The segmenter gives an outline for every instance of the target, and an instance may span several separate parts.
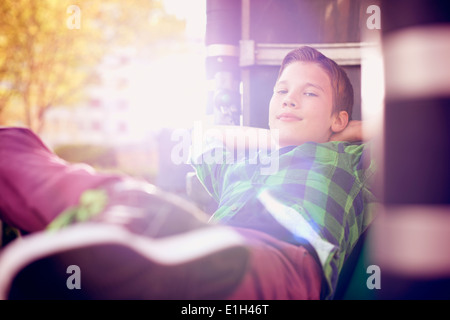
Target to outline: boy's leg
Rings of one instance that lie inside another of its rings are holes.
[[[80,196],[85,190],[98,187],[102,185],[121,180],[120,176],[106,175],[94,173],[91,167],[83,165],[70,165],[52,153],[34,133],[25,128],[14,128],[6,127],[0,129],[0,218],[10,225],[22,231],[31,232],[42,230],[63,211],[70,207],[78,204]]]
[[[0,298],[51,299],[128,299],[219,298],[227,295],[238,285],[245,271],[248,254],[239,234],[230,229],[207,224],[204,214],[192,204],[176,196],[162,192],[152,185],[125,177],[98,174],[90,168],[66,163],[48,150],[36,136],[26,129],[4,129],[0,130],[0,204],[1,218],[17,228],[34,233],[26,236],[18,242],[9,244],[0,254]],[[94,189],[106,192],[106,204],[98,212],[83,223],[76,223],[89,207],[98,205],[96,201],[80,206],[81,197],[87,189]],[[70,290],[68,267],[79,267],[84,290]],[[38,232],[52,223],[66,228],[54,231]],[[70,221],[69,225],[60,222]]]
[[[174,195],[162,191],[152,185],[124,175],[103,174],[96,171],[91,167],[83,164],[69,164],[48,149],[36,134],[25,128],[0,128],[0,195],[0,218],[10,225],[28,233],[42,230],[48,227],[55,219],[64,220],[65,211],[83,211],[83,195],[90,190],[100,191],[104,195],[104,199],[95,198],[84,203],[84,207],[93,206],[97,207],[89,214],[94,217],[88,219],[98,221],[126,225],[130,231],[135,231],[142,227],[142,222],[139,218],[147,213],[141,212],[138,219],[130,219],[138,211],[164,211],[168,202],[172,206],[176,205],[183,211],[189,211],[192,215],[184,215],[177,217],[178,222],[173,225],[170,219],[164,220],[164,226],[155,226],[162,224],[161,218],[155,214],[149,215],[158,220],[151,226],[154,230],[152,235],[146,230],[147,235],[152,237],[165,236],[181,232],[205,225],[207,216],[191,203]],[[116,208],[128,207],[125,214]],[[124,220],[121,215],[126,216],[126,224]],[[172,216],[165,214],[165,219]],[[104,205],[95,202],[105,202]]]
[[[68,164],[51,153],[36,136],[26,129],[0,129],[0,210],[4,220],[25,231],[37,231],[43,229],[65,209],[79,204],[80,195],[87,189],[98,188],[108,191],[108,203],[102,212],[86,223],[74,225],[54,233],[40,232],[8,246],[0,257],[0,295],[4,298],[44,298],[157,299],[216,299],[220,298],[243,299],[315,299],[320,295],[320,268],[304,249],[280,241],[260,232],[244,229],[238,233],[229,228],[207,225],[192,205],[172,195],[163,193],[152,186],[115,176],[97,174],[90,169]],[[82,289],[70,289],[68,269],[72,265],[80,268]],[[248,247],[250,247],[250,267],[247,268]]]
[[[54,234],[28,236],[24,241],[8,246],[6,254],[0,257],[0,298],[7,299],[182,299],[283,300],[320,299],[321,287],[321,268],[305,248],[286,243],[261,232],[247,229],[234,231],[230,228],[206,228],[176,236],[151,239],[133,234],[107,224],[85,223],[66,228]],[[50,248],[43,252],[41,248]]]
[[[227,299],[234,300],[301,300],[320,299],[321,294],[322,274],[321,268],[317,262],[305,247],[293,245],[277,239],[260,231],[248,229],[236,229],[245,239],[250,251],[249,267],[243,279],[240,284]]]

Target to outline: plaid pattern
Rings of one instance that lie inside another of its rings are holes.
[[[371,209],[376,200],[370,188],[375,166],[368,145],[343,142],[314,143],[310,142],[296,147],[286,147],[278,150],[279,169],[271,175],[260,175],[261,161],[245,159],[232,163],[225,161],[202,161],[205,154],[216,159],[233,159],[235,154],[220,144],[215,143],[198,154],[191,154],[191,163],[194,167],[201,182],[220,206],[210,220],[229,225],[255,229],[266,232],[282,240],[296,244],[309,244],[314,248],[322,265],[327,286],[324,298],[331,298],[336,287],[339,273],[346,258],[351,252],[359,237],[373,220],[375,211]]]

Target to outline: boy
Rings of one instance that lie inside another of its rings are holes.
[[[0,261],[0,298],[59,298],[128,299],[308,299],[331,298],[343,263],[361,234],[373,218],[369,206],[375,200],[368,187],[368,180],[373,173],[373,167],[365,164],[365,154],[363,145],[329,141],[345,137],[347,133],[354,138],[353,127],[346,129],[353,102],[351,84],[341,68],[312,48],[304,47],[290,52],[283,61],[270,105],[269,126],[279,137],[275,149],[279,160],[278,170],[268,175],[260,175],[261,162],[235,161],[198,161],[205,153],[193,154],[192,161],[203,184],[219,202],[219,207],[208,224],[206,217],[191,204],[159,190],[153,186],[120,176],[98,174],[87,168],[67,164],[55,156],[27,129],[0,128],[0,218],[26,232],[36,232],[5,248]],[[230,152],[223,143],[214,139],[207,153],[227,158]],[[77,270],[81,270],[81,278],[68,278],[67,270]],[[57,231],[38,232],[46,228]]]
[[[344,71],[334,62],[312,48],[302,47],[288,53],[282,63],[270,103],[269,114],[270,131],[275,132],[278,139],[276,147],[278,170],[268,175],[261,174],[264,161],[253,160],[254,165],[244,162],[233,164],[217,161],[210,164],[200,160],[202,155],[193,158],[198,175],[206,188],[219,204],[211,220],[232,226],[259,230],[283,241],[307,248],[321,267],[324,275],[322,297],[332,298],[337,283],[338,275],[343,263],[358,239],[373,219],[372,206],[375,202],[369,179],[374,175],[374,164],[370,162],[368,152],[363,145],[337,142],[341,140],[362,140],[361,122],[352,122],[348,126],[353,104],[353,92],[351,84]],[[219,143],[211,145],[216,159],[222,152],[224,160],[234,156],[233,150],[221,148]],[[242,136],[250,136],[246,131],[255,129],[243,128]],[[205,150],[202,156],[211,154],[211,150]],[[242,141],[238,148],[247,147]],[[224,137],[223,142],[233,141]],[[258,137],[265,136],[259,132]]]

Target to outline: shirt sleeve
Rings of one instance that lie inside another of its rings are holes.
[[[232,162],[233,156],[233,152],[227,148],[223,142],[215,138],[206,138],[201,141],[193,141],[190,147],[189,164],[193,166],[200,181],[210,195],[219,203],[222,191],[222,187],[225,180],[224,177],[227,166]]]

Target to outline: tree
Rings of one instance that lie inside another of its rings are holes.
[[[86,88],[95,78],[96,66],[104,56],[123,46],[132,45],[141,50],[162,40],[181,37],[185,26],[184,22],[166,14],[161,1],[141,0],[124,1],[116,0],[99,1],[91,0],[1,0],[0,5],[0,89],[0,124],[10,124],[18,121],[38,133],[42,127],[45,112],[50,108],[59,105],[72,105],[82,99]]]

